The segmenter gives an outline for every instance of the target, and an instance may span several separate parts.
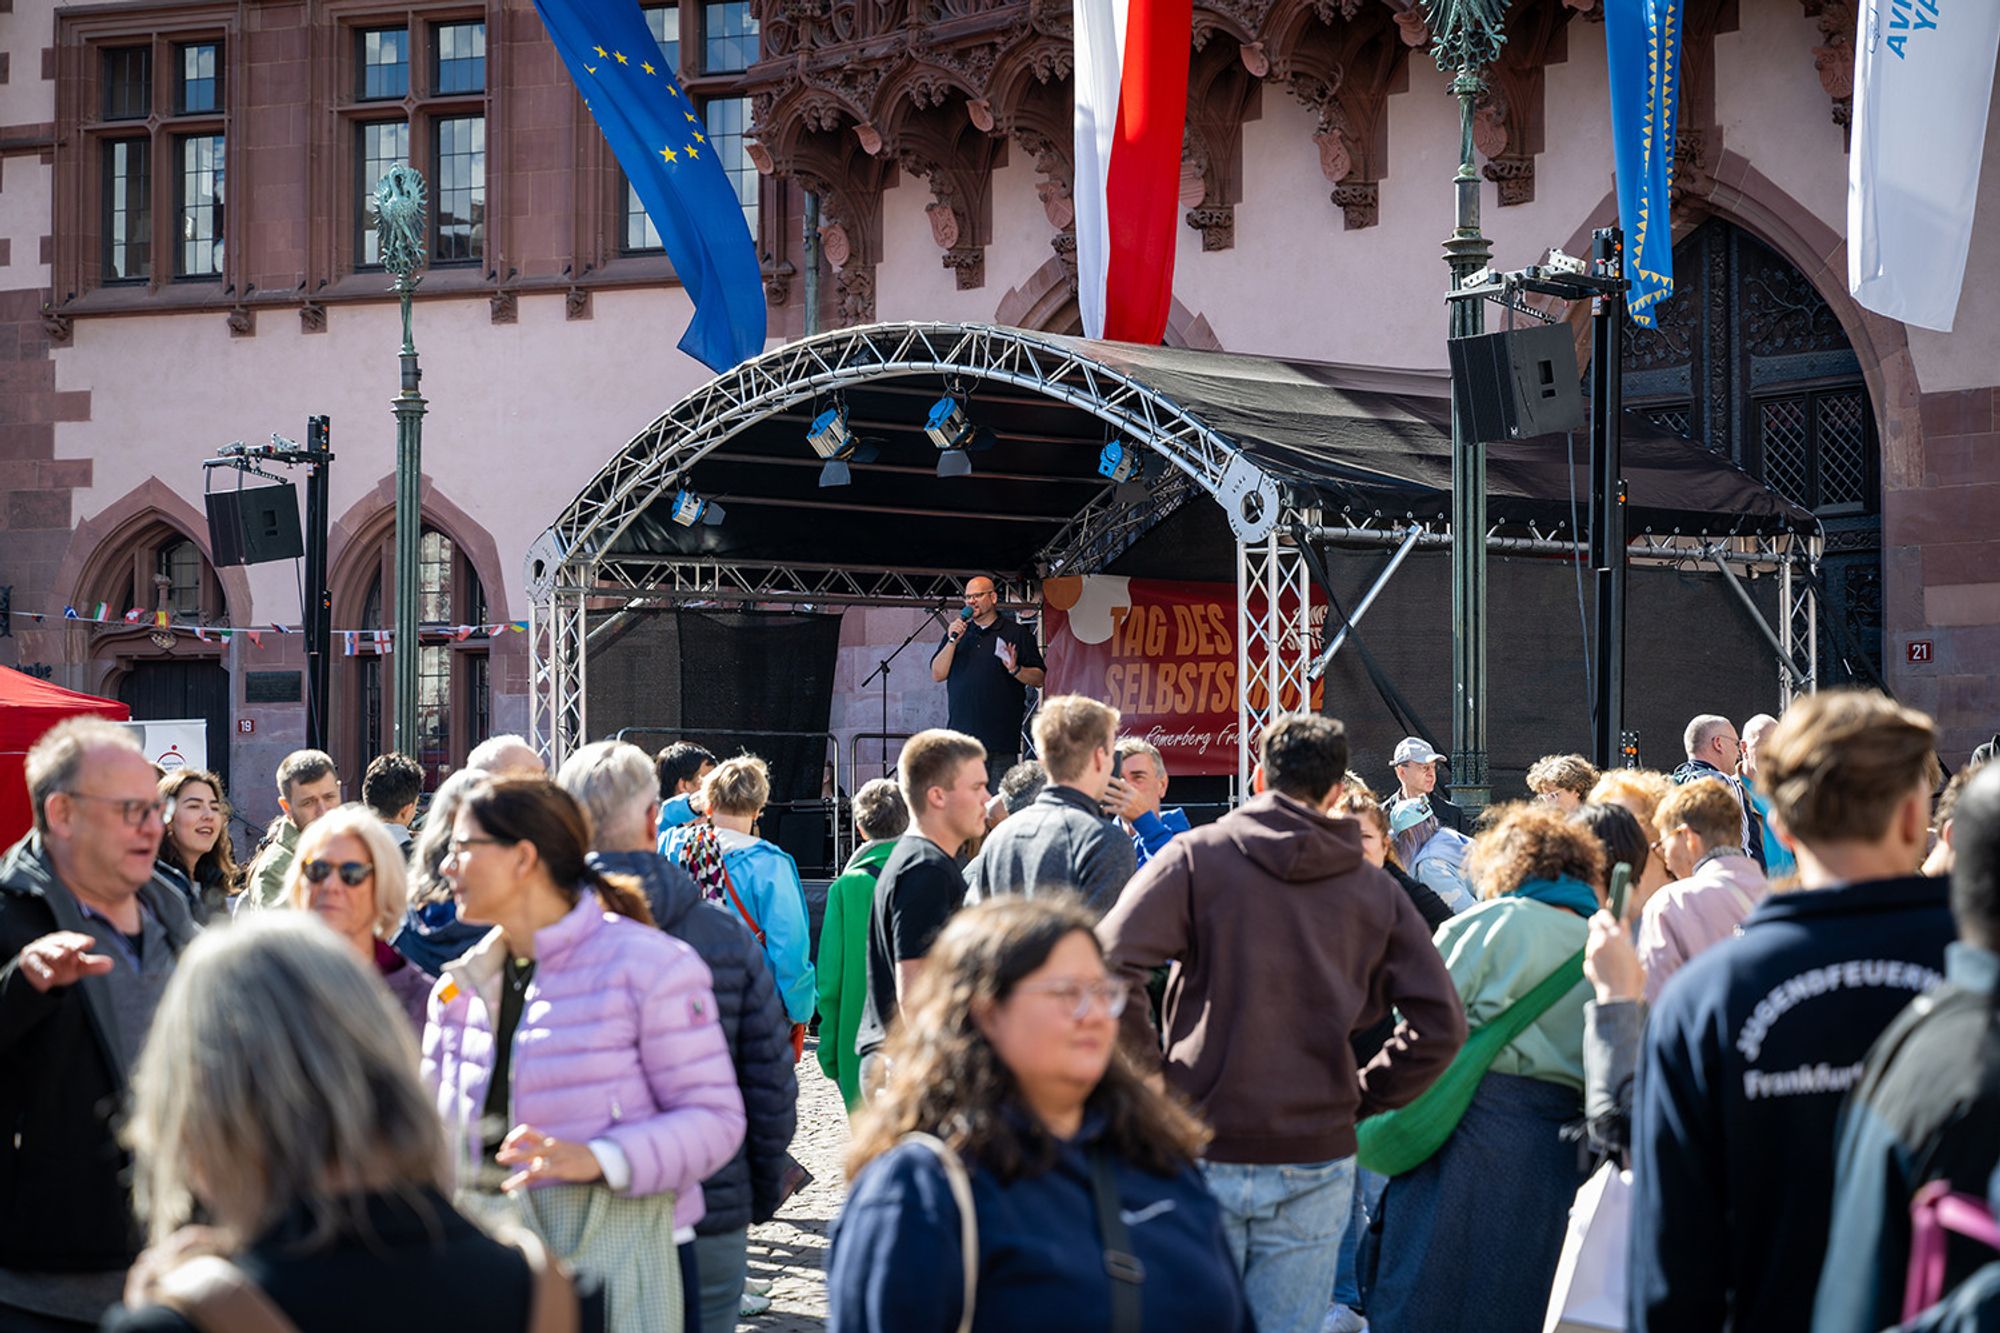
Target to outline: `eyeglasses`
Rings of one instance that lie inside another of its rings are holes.
[[[162,818],[169,805],[167,801],[159,799],[149,800],[111,797],[71,791],[63,793],[73,799],[85,801],[97,801],[117,806],[122,820],[127,827],[140,828],[152,818]]]
[[[337,863],[322,859],[306,861],[301,867],[301,872],[308,881],[315,884],[323,883],[337,872],[342,882],[349,886],[358,886],[372,877],[374,872],[372,865],[366,862],[352,861]]]
[[[1087,984],[1071,980],[1061,980],[1017,986],[1018,992],[1050,995],[1067,1007],[1071,1018],[1080,1022],[1088,1016],[1093,1005],[1101,1005],[1109,1017],[1116,1019],[1122,1014],[1129,998],[1129,989],[1122,983],[1109,980]]]
[[[451,858],[462,859],[470,847],[476,845],[503,845],[503,840],[487,836],[474,837],[453,838],[449,845]]]

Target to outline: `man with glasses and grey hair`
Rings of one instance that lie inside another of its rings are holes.
[[[1684,734],[1684,745],[1687,761],[1672,772],[1672,780],[1678,786],[1703,778],[1719,778],[1731,789],[1741,813],[1739,843],[1757,863],[1760,872],[1769,874],[1764,847],[1764,822],[1740,771],[1746,749],[1733,723],[1719,715],[1698,715],[1689,722]]]
[[[0,1125],[6,1126],[0,1170],[0,1328],[37,1330],[94,1330],[106,1309],[119,1301],[126,1270],[140,1249],[126,1183],[130,1162],[115,1136],[111,1120],[124,1098],[128,1074],[178,956],[197,931],[183,897],[153,874],[166,813],[155,770],[130,731],[100,718],[60,722],[28,751],[25,771],[35,826],[0,861],[0,1069]]]
[[[727,1041],[747,1116],[746,1134],[734,1158],[701,1183],[692,1208],[676,1207],[676,1235],[684,1268],[696,1272],[687,1326],[691,1333],[730,1333],[740,1316],[769,1309],[768,1297],[745,1294],[748,1224],[770,1220],[782,1200],[796,1118],[797,1085],[787,1018],[761,944],[732,907],[707,901],[689,872],[654,849],[662,797],[654,759],[630,743],[609,741],[586,745],[562,764],[555,782],[587,808],[594,828],[593,866],[640,880],[658,927],[695,949],[712,974],[718,1017]]]

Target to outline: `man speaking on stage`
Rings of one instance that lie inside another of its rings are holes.
[[[973,736],[986,747],[989,781],[995,785],[1019,757],[1026,689],[1041,687],[1045,677],[1045,663],[1033,634],[1000,608],[994,580],[980,575],[967,581],[962,612],[951,624],[931,663],[933,680],[947,684],[949,728]]]

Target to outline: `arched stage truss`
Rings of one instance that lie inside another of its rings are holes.
[[[999,568],[1006,601],[1028,603],[1044,575],[1097,573],[1182,507],[1202,497],[1220,506],[1234,541],[1238,591],[1238,778],[1246,783],[1263,725],[1306,700],[1320,647],[1310,622],[1311,546],[1413,548],[1449,543],[1447,411],[1435,378],[1220,354],[1108,344],[985,325],[903,323],[845,329],[781,346],[701,385],[620,450],[529,549],[531,738],[555,763],[589,739],[587,689],[590,649],[623,613],[693,602],[804,606],[937,606],[955,597],[968,569]],[[1628,468],[1635,453],[1632,561],[1778,577],[1781,593],[1776,627],[1761,625],[1776,655],[1785,698],[1815,681],[1817,530],[1806,516],[1693,445],[1628,425]],[[1017,417],[1040,431],[1042,467],[996,474],[988,490],[1011,498],[983,509],[935,508],[937,494],[975,495],[962,479],[933,483],[922,463],[934,455],[921,436],[921,406],[940,392],[961,397],[999,431],[1002,447],[977,457],[982,475],[1011,455]],[[804,490],[800,468],[820,463],[803,441],[804,409],[862,394],[903,396],[889,405],[908,416],[880,466],[857,465],[851,491]],[[1544,462],[1520,446],[1494,446],[1492,549],[1570,557],[1580,536],[1545,495]],[[934,546],[877,542],[853,560],[807,533],[861,520],[902,529],[1004,533],[1009,559],[903,557]],[[1098,445],[1117,437],[1165,459],[1143,482],[1116,487],[1094,474]],[[697,484],[731,509],[724,529],[681,529],[661,517],[681,488]],[[1069,488],[1082,499],[1062,514],[1034,513],[1028,500]],[[781,514],[745,539],[718,537],[766,505]],[[1663,504],[1648,508],[1646,457],[1658,458]],[[871,499],[871,473],[913,503]],[[1700,473],[1692,504],[1671,486]],[[827,513],[822,521],[787,518],[794,511]]]

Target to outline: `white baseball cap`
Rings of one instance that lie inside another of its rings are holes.
[[[1417,737],[1406,737],[1398,743],[1393,754],[1392,765],[1399,765],[1405,763],[1433,763],[1443,760],[1445,756],[1436,751],[1425,741]]]

